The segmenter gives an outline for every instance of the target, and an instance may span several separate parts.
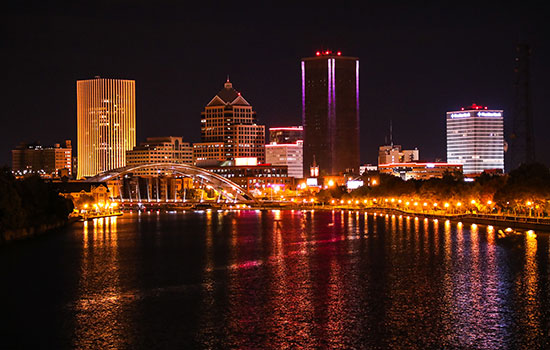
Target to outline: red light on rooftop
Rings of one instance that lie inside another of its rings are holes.
[[[464,108],[461,108],[462,111],[464,111]]]
[[[318,51],[316,52],[316,56],[320,56],[321,53]]]
[[[325,53],[327,56],[330,52],[331,51],[326,51]]]
[[[486,109],[488,108],[474,103],[471,106],[467,107],[466,108],[468,110],[475,110]],[[462,109],[463,111],[464,109],[464,108]]]

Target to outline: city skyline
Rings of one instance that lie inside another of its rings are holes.
[[[138,6],[121,18],[78,7],[67,9],[49,7],[42,11],[32,8],[10,8],[7,12],[7,36],[3,52],[15,52],[8,57],[7,85],[12,87],[5,96],[8,103],[7,114],[18,118],[5,118],[6,136],[1,142],[0,164],[10,164],[9,151],[22,142],[38,141],[48,145],[60,139],[76,140],[74,81],[98,75],[136,80],[137,143],[149,136],[175,134],[190,142],[199,142],[200,112],[211,96],[212,87],[229,73],[233,82],[244,89],[258,114],[258,122],[269,127],[298,124],[300,120],[300,57],[310,56],[320,49],[338,50],[361,59],[361,125],[369,125],[360,132],[362,163],[375,163],[379,144],[383,144],[391,118],[394,125],[394,140],[405,147],[418,147],[426,160],[445,159],[445,112],[473,103],[504,110],[505,119],[513,110],[513,76],[515,45],[524,40],[532,46],[532,87],[538,160],[549,163],[544,135],[549,123],[544,117],[543,103],[548,91],[548,68],[542,64],[548,55],[548,45],[540,33],[541,17],[535,6],[524,3],[520,9],[504,6],[497,10],[483,4],[474,8],[460,7],[371,6],[370,11],[354,13],[351,5],[339,7],[332,15],[333,21],[326,28],[319,23],[332,17],[316,12],[305,18],[306,8],[277,8],[262,24],[257,18],[248,24],[218,22],[218,15],[203,20],[210,24],[218,23],[199,33],[195,32],[205,24],[177,11],[168,15],[169,5],[149,12],[147,8]],[[223,27],[232,37],[242,37],[250,50],[242,50],[224,44],[215,48],[208,39]],[[288,25],[275,35],[268,29],[278,14],[288,19]],[[96,20],[105,28],[96,33],[75,24]],[[28,89],[18,81],[26,81],[33,85],[32,99],[28,98]],[[141,25],[131,27],[129,32],[119,31],[133,21]],[[192,14],[206,13],[210,9],[192,8]],[[181,34],[182,40],[176,45],[172,39]],[[48,77],[58,76],[54,85]],[[24,103],[27,107],[23,110],[15,108]],[[186,33],[195,28],[194,37]],[[248,13],[257,13],[256,9],[250,8]],[[384,28],[384,34],[373,34]],[[423,131],[429,127],[429,138]]]

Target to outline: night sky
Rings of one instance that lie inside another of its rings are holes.
[[[338,50],[360,58],[361,162],[376,163],[377,147],[384,143],[392,119],[394,142],[408,148],[418,147],[423,160],[445,160],[445,112],[475,103],[505,111],[505,119],[510,118],[514,102],[514,57],[516,43],[527,42],[532,46],[531,78],[538,160],[550,165],[550,139],[547,135],[550,125],[545,104],[550,98],[550,47],[548,13],[543,2],[517,1],[513,4],[455,2],[455,6],[431,5],[385,5],[363,1],[357,4],[343,1],[283,4],[259,6],[237,1],[227,1],[220,5],[207,1],[163,3],[150,1],[90,1],[88,6],[15,2],[2,10],[0,49],[3,64],[2,83],[2,121],[0,143],[0,164],[11,164],[10,150],[22,142],[40,141],[44,146],[71,138],[76,153],[76,80],[100,77],[136,79],[137,137],[139,143],[149,136],[183,136],[187,142],[200,141],[200,114],[204,107],[221,88],[228,73],[234,85],[253,106],[261,123],[269,127],[301,124],[300,58],[310,56],[320,49]],[[213,4],[200,8],[200,3]]]

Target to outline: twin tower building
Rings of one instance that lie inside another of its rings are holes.
[[[357,58],[342,56],[340,52],[324,51],[301,61],[301,111],[304,134],[303,165],[305,177],[310,173],[310,168],[318,168],[319,175],[335,175],[347,172],[358,173],[360,160],[359,153],[359,62]],[[136,145],[135,81],[131,80],[97,78],[77,81],[77,134],[78,178],[93,176],[101,172],[126,166],[126,151],[132,150]],[[228,79],[223,88],[207,105],[201,119],[201,139],[199,157],[203,161],[211,157],[216,160],[233,160],[240,155],[252,155],[263,161],[265,138],[264,127],[256,124],[256,115],[249,103],[232,86]]]

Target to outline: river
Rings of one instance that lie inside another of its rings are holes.
[[[527,234],[519,244],[504,244],[496,239],[497,228],[410,217],[372,215],[357,211],[204,211],[198,212],[126,214],[122,217],[73,224],[63,230],[0,248],[1,295],[3,324],[0,330],[2,348],[155,349],[233,348],[264,349],[328,348],[337,349],[541,349],[550,347],[550,251],[548,234],[538,232]]]

